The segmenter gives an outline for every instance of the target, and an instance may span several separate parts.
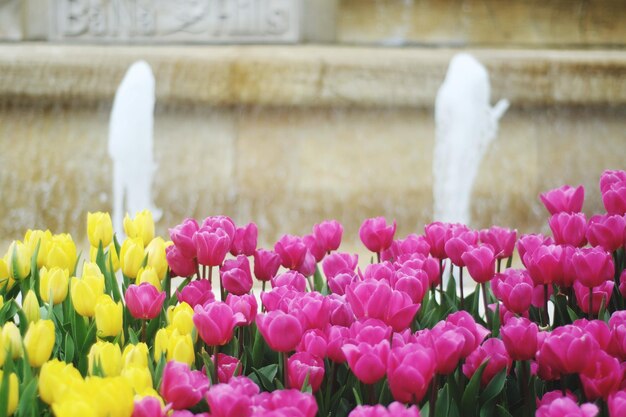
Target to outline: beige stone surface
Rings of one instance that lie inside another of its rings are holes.
[[[445,46],[469,46],[582,47],[624,46],[626,42],[626,0],[612,0],[591,1],[583,0],[450,0],[340,0],[338,16],[338,42],[349,44],[384,44],[388,45],[411,44]]]
[[[0,0],[0,41],[16,41],[21,40],[23,36],[22,19],[22,11],[21,6],[22,2],[19,0]]]
[[[196,104],[215,106],[245,105],[280,106],[324,106],[357,108],[404,107],[431,108],[450,59],[459,49],[440,49],[350,48],[334,46],[315,46],[145,47],[66,46],[68,45],[33,44],[0,45],[0,100],[50,100],[56,102],[107,102],[114,93],[127,67],[136,59],[145,59],[153,66],[157,84],[157,99],[162,102]],[[471,51],[490,71],[493,99],[505,97],[517,106],[562,104],[567,105],[626,105],[626,50],[569,51],[477,49]]]

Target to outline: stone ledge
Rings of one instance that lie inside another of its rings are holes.
[[[0,45],[0,101],[31,100],[74,103],[109,102],[128,65],[138,59],[146,59],[153,67],[157,80],[157,99],[159,103],[187,103],[217,106],[255,105],[267,106],[411,107],[432,108],[438,87],[443,80],[449,59],[459,50],[451,49],[341,47],[337,46],[136,46],[105,46],[22,43]],[[517,106],[568,105],[626,105],[626,51],[612,50],[593,50],[589,51],[470,49],[488,68],[491,75],[493,101],[504,96]]]

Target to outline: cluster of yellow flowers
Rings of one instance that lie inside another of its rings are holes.
[[[186,303],[171,307],[163,315],[163,328],[155,328],[155,342],[152,348],[127,331],[131,323],[137,323],[126,312],[116,273],[121,271],[125,289],[131,279],[136,284],[149,283],[161,291],[168,272],[165,249],[170,243],[155,235],[152,213],[143,210],[132,219],[127,215],[124,221],[124,231],[127,237],[120,247],[115,237],[109,213],[88,213],[87,228],[90,245],[90,259],[82,264],[80,277],[76,272],[79,260],[75,243],[69,234],[53,235],[50,231],[28,230],[22,241],[14,241],[0,261],[0,362],[0,399],[5,389],[8,396],[7,415],[14,414],[19,407],[34,407],[38,401],[20,401],[20,393],[36,395],[58,416],[128,416],[132,414],[134,399],[152,395],[162,401],[157,391],[158,381],[154,370],[168,358],[191,364],[194,360],[194,343],[197,338],[192,319],[194,310]],[[26,362],[31,371],[23,371]],[[28,390],[31,383],[38,388]],[[21,293],[22,303],[17,301]]]

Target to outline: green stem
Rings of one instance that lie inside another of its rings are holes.
[[[463,266],[459,267],[460,275],[459,273],[460,293],[460,309],[463,310],[464,308],[464,297],[463,278]]]
[[[217,345],[213,347],[213,366],[212,381],[212,385],[218,384],[218,371],[219,361],[218,363],[219,346]]]
[[[287,389],[289,388],[288,377],[288,355],[287,351],[282,353],[283,363],[283,370],[284,388]]]
[[[486,283],[481,283],[483,302],[485,311],[485,315],[488,327],[491,328],[491,318],[489,313],[488,306],[487,292]]]
[[[521,369],[521,373],[522,393],[524,414],[529,417],[533,416],[531,410],[532,409],[530,401],[531,401],[529,389],[529,369],[530,363],[527,361],[520,361]]]
[[[545,326],[549,326],[550,322],[548,308],[548,301],[549,295],[548,284],[544,284],[544,324]]]
[[[145,343],[146,343],[146,324],[147,320],[142,320],[141,329],[141,341]]]
[[[381,256],[380,252],[376,252],[377,258],[377,263],[380,263],[381,261]]]
[[[436,402],[437,398],[438,388],[438,375],[435,373],[433,376],[431,384],[431,388],[429,404],[429,417],[434,417],[435,415]]]

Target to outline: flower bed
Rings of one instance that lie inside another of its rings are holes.
[[[552,237],[533,234],[517,237],[516,231],[498,227],[475,231],[464,225],[433,222],[422,233],[395,240],[395,225],[382,218],[366,219],[359,232],[362,243],[372,252],[372,263],[360,270],[357,256],[339,252],[343,229],[335,220],[315,225],[310,236],[283,236],[271,250],[257,249],[257,225],[238,227],[226,216],[207,217],[201,224],[190,218],[170,230],[171,243],[155,236],[151,213],[145,211],[123,221],[127,238],[119,245],[107,213],[89,213],[87,221],[91,249],[88,260],[82,262],[70,235],[28,230],[23,241],[12,242],[0,265],[2,331],[0,339],[0,415],[115,416],[364,416],[626,416],[626,312],[624,308],[626,292],[626,171],[606,171],[599,181],[606,213],[588,218],[581,213],[585,189],[565,186],[539,196],[549,212]],[[511,269],[515,247],[524,268]],[[255,295],[253,280],[261,281],[262,290]],[[475,291],[464,290],[470,279]],[[446,263],[453,273],[444,277]]]

